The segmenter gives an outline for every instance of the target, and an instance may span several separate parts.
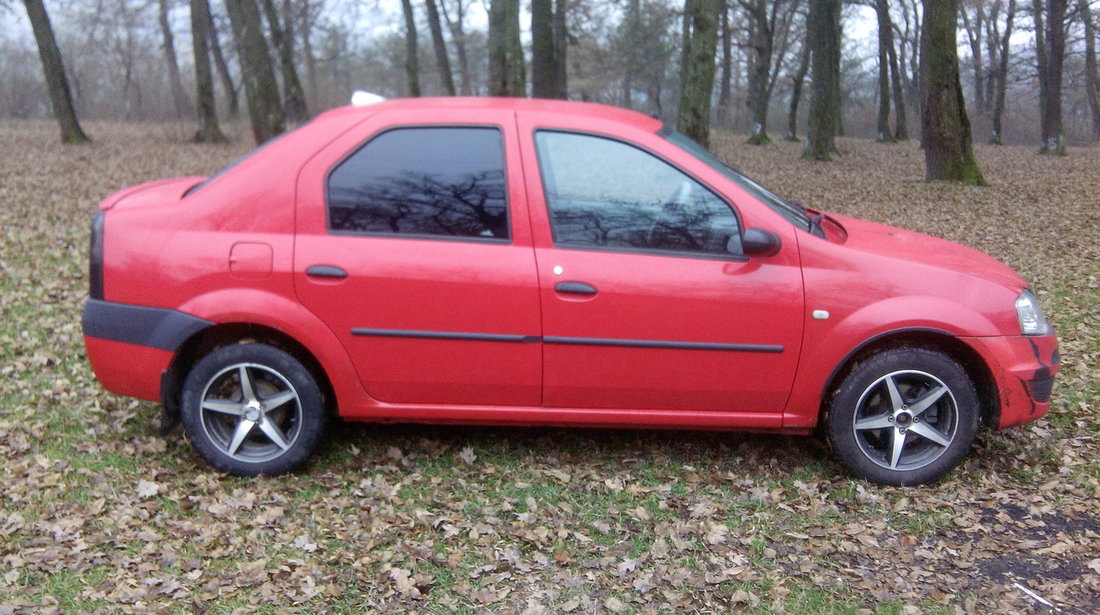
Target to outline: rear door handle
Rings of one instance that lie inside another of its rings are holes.
[[[599,291],[593,286],[584,282],[570,281],[556,283],[555,290],[556,292],[573,294],[590,295],[595,295]]]
[[[340,279],[348,277],[348,272],[338,266],[324,265],[314,265],[306,269],[306,275],[314,277]]]

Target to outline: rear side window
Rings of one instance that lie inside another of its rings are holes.
[[[390,130],[372,139],[345,159],[330,172],[326,185],[329,229],[335,232],[493,240],[509,240],[509,230],[502,135],[499,129],[486,127],[422,127]]]

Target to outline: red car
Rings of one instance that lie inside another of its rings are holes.
[[[168,426],[178,416],[197,452],[216,468],[237,475],[280,474],[300,466],[316,447],[330,416],[357,421],[751,430],[805,435],[821,425],[841,463],[858,476],[883,484],[919,484],[940,478],[965,456],[980,425],[1004,429],[1045,415],[1059,359],[1056,340],[1026,282],[1008,267],[980,252],[926,235],[805,208],[774,195],[659,121],[635,112],[598,105],[533,100],[448,98],[389,101],[332,110],[209,178],[191,177],[139,185],[106,198],[93,222],[89,297],[82,316],[87,354],[101,383],[112,392],[162,402]]]

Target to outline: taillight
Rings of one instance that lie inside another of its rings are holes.
[[[89,293],[91,299],[104,300],[103,275],[103,236],[105,212],[101,211],[92,218],[89,258]]]

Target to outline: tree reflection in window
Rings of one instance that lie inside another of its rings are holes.
[[[468,128],[432,127],[391,130],[376,137],[346,159],[330,173],[327,186],[329,225],[331,231],[460,237],[505,240],[509,238],[504,160],[500,130],[493,128]]]
[[[737,217],[726,203],[693,179],[671,165],[642,150],[617,141],[586,135],[541,131],[535,136],[556,245],[703,253],[729,255],[727,244],[731,237],[739,237]]]

